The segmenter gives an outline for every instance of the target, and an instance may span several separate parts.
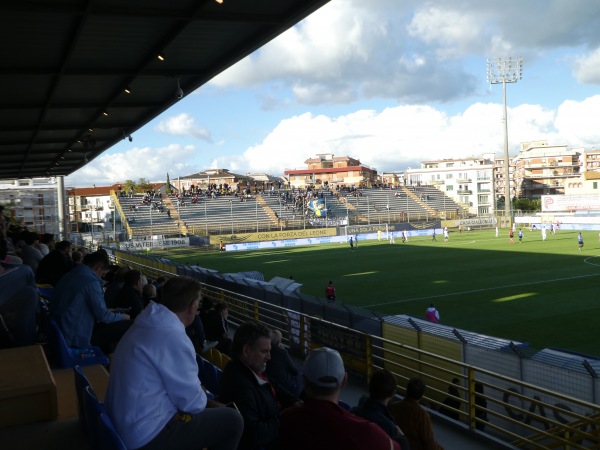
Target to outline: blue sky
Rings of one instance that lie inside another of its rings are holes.
[[[517,155],[521,142],[545,139],[551,144],[591,149],[600,145],[600,2],[589,0],[507,0],[503,2],[483,0],[333,0],[327,5],[188,96],[133,135],[133,142],[123,141],[67,178],[67,185],[82,186],[110,184],[143,177],[151,181],[165,181],[167,172],[173,178],[216,167],[239,173],[265,172],[279,177],[286,168],[305,168],[304,160],[321,152],[353,157],[381,172],[402,171],[426,159],[477,156],[488,152],[503,153],[502,87],[486,83],[486,58],[522,57],[524,61],[523,79],[507,88],[510,155]]]

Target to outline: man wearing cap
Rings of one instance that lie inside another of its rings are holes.
[[[305,392],[305,405],[289,408],[282,413],[280,433],[281,446],[287,450],[326,450],[337,448],[348,450],[401,450],[400,444],[394,441],[377,425],[355,415],[338,405],[340,394],[347,381],[347,375],[340,354],[332,349],[324,347],[310,351],[305,362],[303,380]]]

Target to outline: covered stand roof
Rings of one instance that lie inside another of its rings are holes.
[[[0,178],[19,178],[68,175],[130,135],[206,82],[301,20],[329,0],[225,0],[221,3],[214,0],[73,0],[49,1],[3,0],[0,4],[0,145]],[[182,92],[177,96],[178,82]]]

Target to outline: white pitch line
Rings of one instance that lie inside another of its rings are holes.
[[[587,261],[595,258],[599,258],[600,256],[592,256],[584,259],[584,263],[595,266],[600,266],[600,264],[594,263]]]
[[[600,274],[591,274],[589,275],[584,275],[548,280],[531,282],[518,284],[499,286],[488,288],[483,288],[474,290],[428,296],[408,299],[367,305],[371,307],[383,306],[387,305],[404,303],[429,299],[461,295],[469,294],[486,291],[516,287],[534,285],[544,283],[549,283],[590,277],[599,276]]]

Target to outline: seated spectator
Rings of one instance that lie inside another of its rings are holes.
[[[204,353],[218,345],[218,341],[208,341],[205,334],[204,327],[199,315],[197,314],[192,323],[192,324],[186,327],[186,333],[192,342],[197,353]]]
[[[39,248],[43,256],[44,256],[48,255],[51,251],[55,249],[54,235],[50,233],[44,233],[41,237],[40,239]]]
[[[41,260],[43,259],[43,255],[39,249],[39,236],[37,233],[29,231],[25,231],[22,237],[24,242],[21,248],[21,252],[20,256],[24,264],[28,265],[33,271],[35,273]]]
[[[142,294],[143,287],[147,284],[145,277],[138,270],[131,270],[125,274],[124,283],[116,298],[114,307],[121,310],[126,310],[130,316],[131,320],[134,320],[144,307],[144,304]]]
[[[203,324],[205,330],[209,323],[208,321],[209,321],[208,317],[214,312],[214,305],[213,301],[209,298],[204,298],[202,304],[200,308],[199,314]]]
[[[427,309],[425,314],[426,316],[426,320],[431,322],[438,323],[440,322],[440,317],[439,312],[435,307],[435,306],[432,302]]]
[[[0,263],[11,264],[23,264],[22,259],[16,255],[16,250],[9,235],[9,228],[13,227],[9,223],[8,219],[4,215],[4,207],[0,204],[0,254],[2,255],[0,258]]]
[[[419,403],[424,394],[426,386],[422,380],[414,378],[408,381],[406,388],[406,397],[401,401],[388,404],[388,409],[396,424],[402,429],[409,441],[412,450],[443,450],[443,448],[435,439],[432,423],[429,413],[422,408]]]
[[[54,249],[41,260],[36,271],[36,280],[38,283],[56,285],[60,278],[70,271],[73,266],[71,258],[71,242],[64,240],[57,243]]]
[[[264,325],[254,321],[250,321],[242,324],[235,333],[233,343],[233,358],[224,369],[221,387],[220,400],[225,403],[235,402],[244,419],[244,431],[238,449],[243,450],[269,449],[273,447],[278,434],[281,406],[286,407],[298,401],[293,395],[271,383],[264,373],[267,363],[270,358],[271,341],[270,330]]]
[[[206,338],[210,341],[217,341],[218,345],[215,348],[231,357],[232,345],[232,340],[230,337],[228,325],[228,310],[227,306],[223,301],[215,305],[214,310],[209,313],[207,317],[207,324],[205,328]]]
[[[347,382],[347,376],[342,359],[337,351],[325,347],[312,350],[305,361],[303,378],[305,395],[304,405],[290,408],[284,411],[281,419],[280,440],[281,446],[287,450],[328,450],[333,449],[356,450],[380,450],[401,449],[400,445],[394,441],[378,426],[349,412],[338,404],[341,392]]]
[[[11,268],[0,264],[0,314],[7,312],[15,312],[14,345],[21,346],[36,344],[36,313],[38,306],[38,296],[34,274],[29,266],[21,265]],[[7,253],[6,234],[6,222],[3,214],[0,209],[0,262],[4,261]]]
[[[151,301],[158,302],[156,286],[152,283],[148,283],[143,287],[142,292],[142,294],[143,304],[145,308],[149,303]]]
[[[476,429],[480,431],[484,431],[485,427],[485,422],[489,421],[487,413],[487,401],[484,395],[484,385],[480,382],[476,382],[474,386],[475,394],[475,402],[476,408],[475,415],[479,420],[475,423]]]
[[[164,276],[160,276],[155,280],[153,284],[155,285],[157,292],[157,294],[160,294],[160,290],[165,283],[166,282],[166,278]]]
[[[352,409],[353,413],[376,424],[386,432],[389,436],[400,444],[402,450],[406,450],[410,448],[408,441],[401,429],[395,424],[387,408],[388,403],[395,397],[396,391],[396,380],[393,374],[389,371],[385,369],[381,369],[374,372],[369,383],[369,396],[366,396],[361,399],[358,406]]]
[[[83,263],[62,277],[55,288],[55,297],[50,306],[50,313],[61,329],[66,341],[69,346],[77,347],[100,346],[105,353],[112,353],[113,346],[130,326],[129,315],[116,313],[108,310],[104,302],[102,276],[108,269],[109,261],[105,251],[97,251],[86,256]]]
[[[451,385],[448,388],[448,396],[444,399],[443,404],[445,405],[441,410],[442,413],[455,420],[460,420],[460,413],[455,410],[460,410],[461,406],[461,397],[458,388],[456,387],[459,383],[459,378],[454,378]]]
[[[75,266],[80,265],[83,261],[83,255],[81,252],[77,251],[73,251],[71,255],[72,262],[73,266]]]
[[[201,284],[189,277],[174,277],[164,285],[160,303],[150,302],[120,342],[112,359],[111,372],[105,400],[105,408],[127,448],[151,450],[179,450],[207,448],[211,449],[236,450],[244,426],[242,418],[236,410],[207,399],[200,383],[194,349],[183,329],[194,321],[201,297]]]
[[[280,330],[273,330],[271,337],[271,358],[267,363],[267,367],[265,373],[269,379],[281,386],[294,395],[299,395],[301,388],[297,380],[298,371],[287,351],[281,342],[282,336]]]
[[[128,266],[119,267],[115,265],[106,275],[106,279],[108,282],[104,293],[104,297],[105,303],[108,308],[114,308],[116,305],[116,300],[118,295],[120,291],[124,285],[124,281],[125,275],[132,269]]]

